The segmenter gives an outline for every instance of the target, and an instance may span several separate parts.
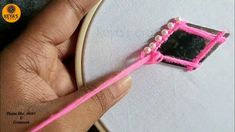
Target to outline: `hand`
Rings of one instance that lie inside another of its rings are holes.
[[[97,0],[55,0],[48,5],[29,25],[25,31],[21,35],[21,36],[1,52],[0,68],[1,104],[1,131],[22,131],[27,130],[36,125],[45,119],[85,93],[87,88],[76,88],[74,73],[71,67],[73,60],[75,45],[77,40],[78,25],[83,17],[97,2]],[[43,131],[87,131],[92,125],[96,121],[113,105],[125,95],[126,95],[131,85],[129,76],[113,85],[71,112],[43,129]],[[24,112],[24,115],[19,115],[17,112]]]

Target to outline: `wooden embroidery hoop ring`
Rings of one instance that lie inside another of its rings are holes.
[[[81,87],[86,85],[86,83],[84,78],[83,69],[83,54],[85,50],[86,34],[87,36],[88,30],[89,28],[94,16],[102,3],[102,0],[100,0],[87,14],[84,19],[79,33],[78,38],[76,49],[75,58],[75,71],[76,79],[78,87]],[[108,132],[108,131],[104,124],[103,124],[100,120],[95,123],[96,128],[101,132]]]

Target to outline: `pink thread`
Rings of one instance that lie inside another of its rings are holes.
[[[186,21],[180,21],[178,22],[174,22],[175,26],[172,30],[168,30],[169,34],[163,37],[162,41],[160,41],[156,49],[154,49],[154,53],[155,52],[160,48],[162,44],[164,44],[173,33],[178,30],[182,30],[188,33],[196,35],[204,38],[205,39],[212,41],[216,38],[214,37],[219,37],[215,35],[205,31],[192,27],[188,26]],[[174,58],[175,57],[166,56],[162,55],[163,60],[170,63],[173,63],[181,65],[186,66],[186,70],[188,71],[192,71],[194,69],[198,68],[200,64],[198,63],[201,61],[197,61],[197,59],[192,62],[180,59]],[[203,55],[204,56],[206,56],[211,49],[210,47],[208,48],[207,49],[208,45],[199,55],[199,57]],[[223,35],[216,40],[216,42],[221,43],[222,43],[227,39],[224,36],[225,32]],[[203,59],[202,57],[200,60]],[[204,51],[207,50],[206,52]],[[156,41],[155,43],[157,43]],[[197,56],[196,58],[198,58]]]
[[[163,58],[163,55],[159,52],[152,52],[150,56],[151,56],[149,60],[146,64],[157,64],[161,62],[162,62]]]
[[[200,65],[199,64],[188,61],[183,60],[168,56],[165,56],[163,57],[164,61],[171,63],[173,63],[185,66],[192,66],[190,67],[196,68]]]
[[[199,62],[205,57],[214,46],[217,42],[222,43],[227,39],[222,36],[224,36],[224,32],[220,32],[217,36],[195,28],[187,26],[186,22],[180,21],[181,22],[177,22],[173,23],[175,24],[174,29],[168,30],[169,34],[162,37],[164,38],[159,42],[155,42],[158,46],[154,49],[153,49],[151,53],[147,55],[143,52],[141,52],[139,60],[122,71],[114,77],[106,81],[97,87],[97,88],[81,97],[81,98],[77,99],[56,113],[52,115],[44,121],[39,124],[35,127],[31,129],[32,132],[36,132],[40,130],[54,121],[58,119],[76,108],[97,94],[106,89],[111,85],[116,82],[120,80],[136,70],[142,66],[146,64],[154,64],[162,62],[163,60],[170,63],[174,63],[179,64],[185,66],[187,66],[187,70],[193,70],[191,69],[196,68],[199,66]],[[201,51],[201,52],[192,62],[179,59],[173,57],[167,56],[162,55],[158,50],[164,42],[168,40],[168,39],[176,30],[180,29],[192,34],[194,34],[200,36],[209,40],[211,40],[205,49]]]
[[[139,60],[135,63],[130,66],[124,70],[122,71],[114,77],[106,81],[97,87],[97,88],[90,92],[86,94],[80,98],[74,101],[70,104],[65,107],[55,114],[52,115],[44,121],[37,125],[36,127],[32,128],[31,132],[36,132],[40,130],[51,123],[56,120],[73,110],[77,107],[79,106],[94,96],[107,88],[114,83],[120,80],[125,77],[139,68],[143,65],[147,63],[151,60],[151,63],[153,63],[152,59],[153,60],[158,60],[158,59],[160,56],[160,54],[150,54],[152,55],[148,55]],[[153,55],[155,56],[150,56]]]
[[[181,23],[179,29],[180,29],[189,33],[192,34],[202,37],[208,40],[212,40],[217,36],[215,35],[210,33],[196,28],[188,26],[186,23]],[[225,37],[221,37],[220,39],[219,37],[218,43],[223,43],[226,39]]]
[[[216,37],[207,44],[207,45],[199,54],[193,61],[193,63],[199,64],[202,59],[205,58],[205,57],[211,50],[215,45],[225,34],[224,32],[219,32]],[[188,66],[187,69],[189,71],[191,71],[193,68],[190,66]]]

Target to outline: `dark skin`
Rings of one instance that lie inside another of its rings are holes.
[[[75,81],[74,72],[68,68],[67,63],[72,64],[74,60],[70,58],[73,56],[79,30],[78,26],[81,20],[84,16],[99,0],[55,0],[48,5],[29,25],[19,38],[12,43],[1,52],[0,68],[1,104],[1,131],[24,131],[28,130],[65,106],[69,103],[85,94],[88,88],[77,88]],[[74,110],[43,129],[42,131],[62,131],[60,132],[86,131],[111,107],[127,94],[131,85],[131,80],[129,76],[116,83],[96,96],[86,102]],[[27,115],[21,117],[24,120],[29,120],[30,124],[17,125],[12,122],[20,117],[7,115],[7,112],[19,112],[17,111],[28,112],[33,112],[37,113],[31,116]],[[92,89],[99,84],[97,81],[94,85],[89,87]]]

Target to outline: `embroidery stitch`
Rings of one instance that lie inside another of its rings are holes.
[[[134,63],[122,71],[112,78],[111,78],[104,82],[100,85],[97,88],[72,102],[58,112],[54,114],[47,118],[47,119],[36,126],[30,131],[35,132],[36,132],[40,130],[54,121],[62,117],[63,116],[76,108],[94,96],[107,88],[114,83],[120,80],[141,67],[146,64],[154,64],[159,63],[163,61],[176,64],[181,65],[186,67],[186,70],[190,71],[199,67],[201,61],[210,53],[213,48],[218,43],[223,43],[226,39],[226,34],[223,32],[219,32],[215,35],[199,29],[193,28],[195,27],[188,26],[188,23],[187,23],[180,18],[179,17],[174,20],[170,22],[166,25],[167,29],[165,28],[161,31],[161,35],[157,35],[155,38],[155,42],[150,43],[149,47],[145,47],[143,51],[141,52],[139,60],[138,60]],[[205,44],[199,52],[200,52],[194,59],[190,58],[189,60],[180,59],[172,56],[168,56],[161,53],[161,46],[167,42],[167,41],[177,30],[181,30],[191,34],[191,37],[194,38],[198,37],[198,39],[203,38],[209,41],[209,42]],[[190,59],[191,59],[193,60],[191,62]]]
[[[155,42],[150,43],[149,47],[146,47],[144,51],[141,53],[140,58],[142,58],[147,54],[151,53],[152,52],[160,52],[163,57],[162,61],[172,64],[176,64],[177,65],[186,67],[186,70],[189,71],[193,70],[199,67],[200,63],[214,50],[211,49],[217,49],[216,45],[222,43],[226,40],[225,33],[221,34],[219,38],[218,35],[199,29],[194,27],[188,25],[194,25],[189,23],[188,23],[180,18],[174,18],[176,19],[170,21],[169,23],[164,26],[164,29],[161,30],[161,35],[157,35],[155,38]],[[146,63],[148,64],[152,64],[152,62],[150,63]],[[165,28],[166,26],[168,29]],[[216,33],[219,34],[220,32]],[[179,41],[181,42],[176,42]],[[208,41],[210,42],[205,42]]]

